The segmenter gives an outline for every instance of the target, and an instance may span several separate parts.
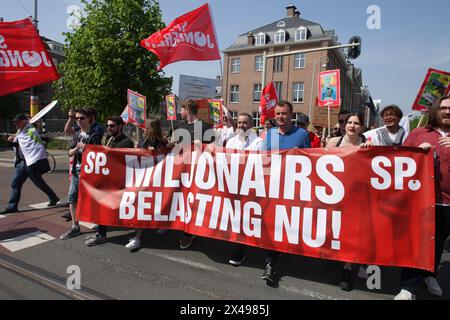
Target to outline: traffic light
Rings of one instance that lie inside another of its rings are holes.
[[[361,39],[359,36],[355,36],[350,39],[349,44],[356,43],[360,44],[358,46],[350,47],[348,50],[348,57],[351,59],[355,59],[359,57],[361,53]]]

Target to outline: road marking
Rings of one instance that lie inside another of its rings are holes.
[[[176,262],[188,265],[193,267],[198,268],[205,270],[217,272],[221,272],[216,268],[202,263],[195,262],[190,260],[172,256],[164,254],[156,254],[152,253],[153,255]]]
[[[160,257],[161,258],[167,259],[171,261],[191,266],[191,267],[198,268],[203,270],[212,271],[224,274],[235,278],[237,274],[232,274],[218,269],[214,267],[201,263],[196,262],[186,259],[172,256],[164,254],[160,254],[154,253],[146,249],[141,249],[142,252]],[[299,290],[298,288],[292,287],[280,286],[280,288],[295,294],[304,296],[320,300],[350,300],[348,299],[335,297],[322,294],[318,292],[305,289]]]
[[[44,203],[33,204],[29,205],[28,206],[35,209],[41,209],[48,208],[47,206],[48,202],[44,202]]]
[[[291,292],[316,299],[321,300],[349,300],[347,299],[339,298],[326,295],[322,294],[321,293],[305,289],[300,289],[293,287],[286,287],[281,285],[280,288],[281,288],[290,292]]]
[[[24,249],[44,243],[55,239],[55,238],[47,234],[40,231],[35,232],[26,234],[13,238],[0,241],[0,245],[1,245],[11,252],[15,252]]]
[[[0,167],[3,167],[10,168],[14,167],[14,163],[12,163],[0,162]]]
[[[7,217],[4,215],[0,215],[0,219],[3,218]]]
[[[97,224],[88,223],[86,222],[81,222],[80,220],[79,224],[87,228],[92,230],[93,229],[97,227]]]

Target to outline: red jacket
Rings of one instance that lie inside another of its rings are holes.
[[[434,130],[422,128],[415,128],[408,136],[402,146],[418,147],[421,144],[425,142],[429,143],[433,146],[436,153],[435,166],[435,175],[436,197],[436,203],[450,205],[450,148],[441,147],[439,144],[439,140],[442,136],[440,133]]]

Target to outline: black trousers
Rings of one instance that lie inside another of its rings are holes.
[[[403,268],[401,276],[401,288],[415,294],[423,278],[430,276],[435,277],[440,263],[443,252],[446,239],[450,236],[450,207],[446,206],[436,206],[436,230],[435,234],[436,238],[435,243],[435,265],[434,272],[429,272],[424,270],[408,268]]]

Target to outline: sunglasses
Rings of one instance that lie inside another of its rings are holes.
[[[107,124],[107,127],[116,127],[116,125],[114,124]]]

